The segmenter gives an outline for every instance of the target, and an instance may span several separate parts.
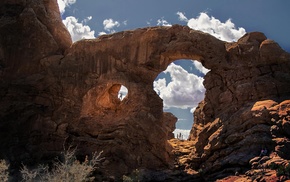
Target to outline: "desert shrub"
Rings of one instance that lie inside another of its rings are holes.
[[[24,165],[20,171],[22,175],[23,181],[30,182],[36,181],[51,182],[65,182],[70,181],[74,182],[93,181],[95,177],[91,177],[92,172],[97,168],[97,166],[103,158],[101,158],[102,152],[98,153],[94,153],[90,161],[86,155],[85,161],[81,163],[80,161],[76,159],[75,154],[76,149],[72,149],[69,146],[69,149],[64,151],[63,154],[64,159],[61,161],[58,159],[54,162],[50,170],[48,166],[40,165],[38,168],[30,170]]]
[[[284,165],[279,165],[277,169],[276,168],[276,172],[277,176],[280,176],[285,175],[289,177],[290,177],[290,163],[286,164],[288,165],[282,166]]]
[[[271,162],[269,166],[270,169],[274,170],[278,169],[279,165],[273,162]]]
[[[141,175],[140,171],[137,169],[135,169],[129,176],[123,175],[123,182],[137,182],[141,181],[142,176]]]
[[[6,162],[5,160],[0,160],[0,180],[1,182],[5,182],[8,181],[9,175],[9,174],[8,170],[9,166]]]
[[[281,164],[276,170],[277,177],[278,176],[284,175],[284,168]]]
[[[285,166],[285,171],[286,175],[290,176],[290,161],[286,167]]]

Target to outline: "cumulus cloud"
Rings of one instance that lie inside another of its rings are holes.
[[[207,73],[211,70],[204,68],[206,67],[202,67],[204,66],[199,62],[197,61],[193,61],[193,64],[197,70],[198,70],[205,75],[207,74],[205,73]]]
[[[57,0],[58,6],[59,4],[59,9],[62,15],[65,11],[65,8],[71,5],[72,4],[73,4],[77,1],[75,0]]]
[[[173,63],[171,63],[163,73],[169,73],[172,81],[167,84],[165,78],[154,81],[153,85],[155,90],[163,100],[164,107],[167,108],[174,107],[184,109],[197,107],[198,103],[204,99],[205,89],[202,83],[204,79],[194,74],[189,73],[184,69],[180,66]]]
[[[86,39],[95,38],[94,34],[95,32],[88,26],[84,24],[86,22],[92,19],[92,17],[89,17],[82,21],[83,22],[78,22],[78,21],[75,17],[71,16],[67,17],[63,21],[64,25],[66,26],[68,30],[71,35],[73,42],[83,39]]]
[[[168,21],[163,18],[157,20],[157,25],[160,26],[173,26],[169,23],[168,22]]]
[[[196,111],[197,106],[192,108],[191,108],[190,112],[193,113],[194,113],[195,109]]]
[[[230,42],[235,41],[236,41],[246,33],[245,29],[241,27],[237,28],[236,28],[234,23],[229,19],[225,22],[224,23],[212,16],[210,17],[205,13],[200,13],[200,14],[197,18],[193,18],[189,19],[182,13],[181,12],[177,12],[178,17],[179,15],[179,20],[187,22],[187,24],[190,28],[202,31],[210,34],[221,40]]]
[[[106,19],[103,21],[104,29],[104,30],[108,31],[112,33],[115,32],[114,28],[117,27],[121,26],[119,25],[121,24],[117,21],[112,20],[114,19]]]
[[[79,20],[72,16],[71,16],[64,18],[63,22],[66,27],[71,35],[73,42],[83,39],[95,38],[94,34],[95,32],[87,25],[85,24],[89,21],[92,20],[92,16],[90,16],[86,18],[80,22],[77,21]],[[77,2],[75,1],[77,0],[57,0],[57,1],[61,15],[62,14],[65,12],[65,8]]]
[[[107,33],[103,31],[98,33],[99,36],[104,35],[108,34]]]
[[[126,20],[121,22],[121,23],[118,21],[116,21],[110,18],[111,19],[106,19],[103,21],[104,31],[99,32],[98,35],[101,36],[99,35],[104,35],[110,33],[108,34],[114,33],[116,32],[116,28],[120,27],[121,26],[126,26],[128,25],[128,21]]]
[[[128,92],[128,90],[125,86],[121,85],[121,87],[118,93],[118,97],[121,101],[122,100],[127,96]]]
[[[182,21],[188,22],[188,20],[186,16],[185,17],[184,13],[180,12],[175,13],[179,16],[179,20]]]
[[[81,22],[84,24],[85,24],[91,20],[92,20],[92,16],[90,16],[86,18]]]

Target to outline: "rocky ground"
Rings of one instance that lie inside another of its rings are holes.
[[[174,139],[168,141],[174,149],[172,151],[175,157],[175,170],[184,171],[188,176],[192,176],[192,179],[203,181],[231,182],[261,182],[259,181],[269,182],[290,181],[290,160],[286,160],[278,156],[274,153],[269,153],[264,156],[258,156],[249,161],[249,168],[242,173],[236,172],[236,173],[220,179],[212,179],[208,176],[203,174],[202,169],[198,170],[191,169],[192,159],[190,153],[195,150],[194,143],[193,141]]]
[[[169,140],[170,145],[174,148],[173,149],[172,152],[175,157],[174,166],[176,169],[180,169],[185,171],[189,174],[197,174],[198,172],[199,171],[195,171],[190,168],[190,155],[195,149],[194,142],[192,141],[186,140],[182,140],[174,138],[174,139]]]

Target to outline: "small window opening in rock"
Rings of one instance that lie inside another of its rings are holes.
[[[203,67],[201,63],[197,61],[187,60],[181,59],[183,60],[177,60],[170,64],[165,71],[162,72],[158,75],[153,84],[154,89],[157,93],[163,100],[163,107],[164,112],[170,112],[175,115],[178,119],[176,124],[176,128],[173,132],[176,138],[183,140],[187,140],[194,121],[193,120],[193,113],[199,102],[201,102],[204,98],[205,93],[205,89],[203,85],[204,76],[209,70]]]
[[[128,93],[128,89],[123,85],[122,84],[118,93],[118,97],[121,101],[126,97]]]

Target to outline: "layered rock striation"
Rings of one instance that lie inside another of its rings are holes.
[[[5,0],[0,2],[0,122],[1,138],[0,157],[8,159],[15,166],[21,162],[31,164],[51,158],[63,150],[63,145],[77,145],[79,155],[84,156],[96,151],[104,151],[103,172],[107,175],[121,176],[137,168],[154,169],[170,169],[174,167],[174,160],[171,152],[172,148],[167,141],[172,135],[176,118],[168,113],[163,113],[163,103],[153,89],[153,81],[169,64],[178,59],[190,59],[200,61],[206,68],[211,70],[205,77],[204,84],[206,91],[205,99],[199,105],[194,114],[194,123],[190,137],[196,149],[186,154],[190,159],[183,165],[195,170],[202,169],[205,174],[218,174],[222,171],[242,170],[249,166],[249,161],[260,153],[261,146],[285,159],[289,158],[289,104],[290,90],[290,55],[281,49],[277,43],[266,38],[264,34],[258,32],[248,33],[237,42],[231,43],[223,42],[208,34],[182,26],[142,28],[103,36],[89,40],[82,40],[72,44],[71,39],[61,20],[56,0],[41,0],[11,1]],[[128,88],[128,95],[122,100],[118,99],[118,92],[122,84]]]
[[[190,140],[195,141],[196,151],[192,152],[191,156],[193,168],[198,168],[204,172],[215,176],[219,176],[233,174],[237,171],[243,171],[244,167],[250,166],[249,161],[256,156],[259,156],[261,149],[268,148],[268,154],[273,153],[277,154],[283,158],[289,160],[289,151],[289,136],[286,125],[289,125],[289,85],[290,81],[289,72],[289,54],[284,52],[276,42],[267,39],[262,33],[248,33],[235,43],[226,43],[227,56],[226,57],[230,66],[220,66],[220,68],[212,70],[206,75],[204,83],[206,90],[206,95],[204,100],[199,105],[194,114],[194,124],[191,131]]]

